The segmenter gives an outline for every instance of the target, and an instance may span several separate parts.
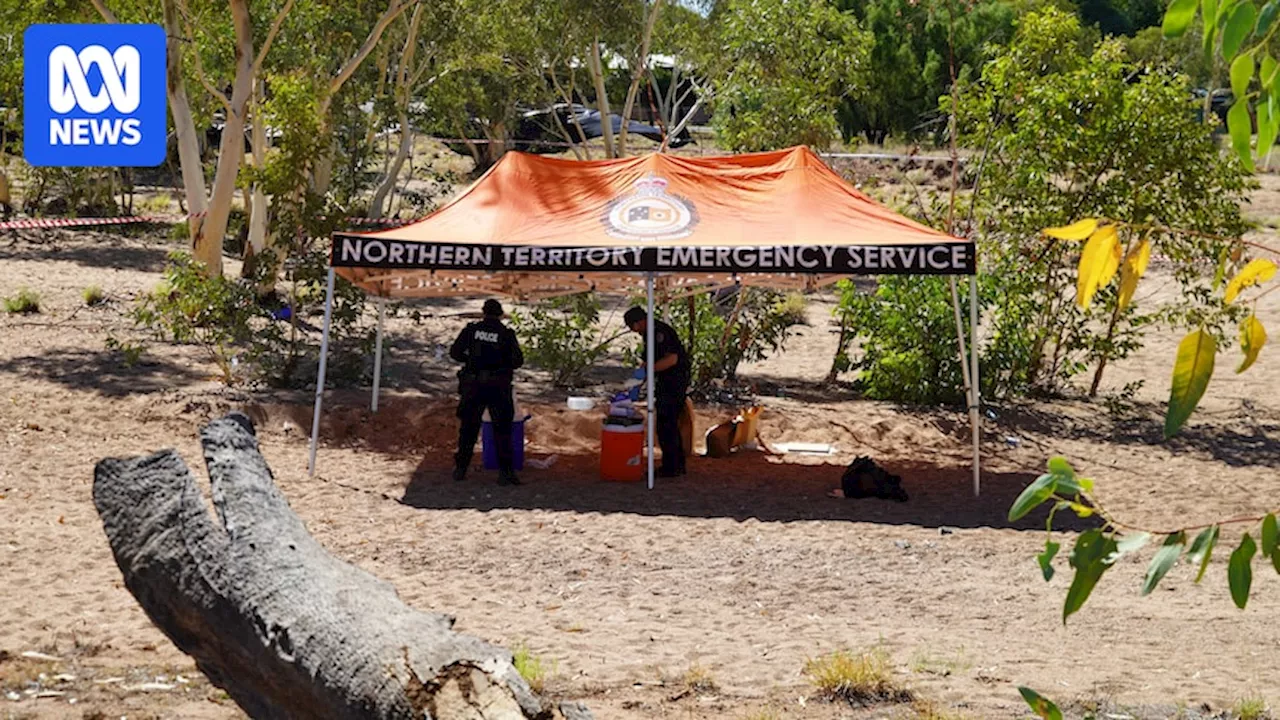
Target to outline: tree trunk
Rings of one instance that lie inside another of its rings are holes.
[[[842,313],[840,321],[837,348],[828,374],[825,380],[826,384],[834,384],[838,378],[841,357],[845,355],[850,338],[849,337],[848,320],[846,315]]]
[[[646,74],[648,69],[647,65],[652,36],[662,5],[662,0],[654,0],[651,5],[642,35],[637,61],[633,64],[631,82],[627,93],[621,118],[621,124],[617,142],[618,157],[626,156],[626,143],[629,124],[639,86]]]
[[[400,129],[400,141],[395,157],[387,168],[385,176],[375,191],[369,210],[369,216],[373,218],[382,218],[386,200],[397,184],[398,176],[412,148],[413,137],[409,120],[409,105],[412,95],[410,86],[411,80],[418,75],[414,64],[416,54],[417,40],[424,5],[417,5],[412,15],[405,43],[398,64],[393,92],[395,97]]]
[[[571,135],[560,120],[558,114],[552,113],[557,124],[578,160],[591,160],[592,158],[589,145],[577,113],[570,112],[570,120],[576,131],[577,135]],[[554,73],[549,74],[565,105],[571,109],[574,104],[574,95],[576,87],[576,74],[571,64],[569,64],[569,86],[567,90],[563,88]]]
[[[370,207],[369,214],[370,218],[382,218],[387,200],[392,190],[396,187],[399,175],[412,148],[413,136],[408,124],[408,115],[403,110],[400,114],[401,120],[401,138],[397,152],[386,175],[383,180],[375,191]]]
[[[254,272],[256,263],[261,261],[263,253],[267,251],[269,200],[260,182],[253,182],[247,202],[249,229],[245,252],[244,275],[249,276]],[[265,96],[263,82],[257,78],[251,133],[252,166],[260,171],[265,166],[268,143],[263,115],[261,109]],[[264,281],[262,290],[269,291],[275,284],[271,281]]]
[[[236,71],[218,155],[213,189],[209,205],[208,215],[194,252],[195,259],[205,265],[207,273],[211,276],[222,275],[222,245],[227,226],[238,175],[244,152],[244,131],[248,102],[253,89],[254,73],[254,51],[251,21],[247,0],[229,0],[235,29],[236,43],[235,51]]]
[[[688,349],[690,353],[697,353],[696,344],[697,312],[696,297],[692,294],[687,297],[687,304],[689,316],[689,338]]]
[[[452,630],[452,617],[409,609],[389,584],[329,554],[308,532],[273,482],[248,418],[238,412],[203,427],[201,438],[219,524],[210,518],[192,474],[173,449],[133,459],[106,459],[96,464],[93,498],[124,581],[150,619],[252,718],[416,718],[486,720],[591,718],[584,706],[565,703],[556,709],[535,695],[513,665],[510,652]]]
[[[185,87],[182,58],[184,32],[174,0],[163,0],[163,13],[167,40],[166,44],[167,64],[167,91],[171,114],[174,122],[179,161],[187,207],[189,235],[193,251],[202,244],[201,240],[208,207],[203,162],[200,150],[200,145]]]
[[[329,135],[330,121],[330,111],[332,100],[373,50],[387,28],[409,5],[400,0],[389,0],[387,8],[380,17],[362,45],[330,81],[328,91],[319,104],[318,114],[319,120],[318,126],[322,137],[326,139],[327,145],[315,163],[312,178],[312,190],[321,195],[327,193],[332,180],[333,161],[332,152],[332,139]]]
[[[328,103],[324,102],[321,113],[323,123],[319,129],[320,135],[326,138],[325,144],[319,156],[313,160],[312,189],[317,195],[323,195],[327,193],[332,182],[333,168],[333,144],[332,139],[329,135],[328,110]]]
[[[597,108],[601,116],[601,126],[605,149],[606,158],[614,158],[618,156],[615,150],[610,108],[605,83],[604,72],[601,58],[599,42],[597,38],[592,45],[590,60],[591,72],[597,99]]]

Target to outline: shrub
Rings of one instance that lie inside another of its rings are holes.
[[[85,305],[92,307],[99,305],[105,301],[105,295],[103,291],[100,287],[95,285],[85,288],[82,295]]]
[[[882,278],[873,294],[860,293],[850,280],[839,283],[840,300],[834,312],[843,328],[848,328],[846,341],[861,337],[861,355],[856,359],[850,358],[846,346],[838,350],[834,368],[837,372],[858,370],[857,386],[868,398],[920,404],[954,403],[963,400],[963,384],[948,284],[944,278],[893,277]]]
[[[35,314],[41,312],[40,301],[40,296],[35,292],[25,287],[20,289],[16,295],[4,299],[4,307],[6,312],[10,314]]]
[[[140,205],[141,212],[149,215],[156,214],[165,214],[169,212],[173,201],[172,196],[167,192],[158,192],[157,194],[142,201]]]
[[[324,253],[308,253],[293,264],[289,272],[293,294],[288,324],[279,319],[280,304],[260,297],[261,275],[238,279],[205,276],[202,268],[185,253],[172,253],[160,287],[141,298],[130,313],[135,323],[163,340],[193,344],[203,348],[218,368],[225,383],[255,382],[277,387],[298,387],[314,383],[313,360],[318,359],[319,339],[310,339],[301,325],[301,317],[323,300],[323,279],[327,271]],[[330,335],[328,380],[339,387],[363,380],[372,352],[372,334],[360,324],[364,306],[364,293],[344,281],[337,282]],[[274,264],[262,263],[258,271],[274,278]]]
[[[187,254],[171,253],[161,285],[149,294],[143,296],[131,313],[136,324],[155,333],[160,340],[199,345],[219,369],[226,384],[235,384],[238,358],[255,335],[254,319],[261,316],[253,288],[224,276],[208,278],[201,267]],[[267,333],[275,328],[266,328]]]
[[[609,345],[626,331],[606,337],[599,323],[601,305],[594,293],[588,292],[551,299],[533,306],[526,312],[512,312],[512,325],[519,338],[526,360],[531,366],[550,371],[554,385],[562,387],[573,385],[582,381],[586,371],[607,355]]]
[[[806,323],[806,299],[799,293],[788,294],[756,288],[730,288],[714,293],[702,293],[665,304],[666,320],[679,334],[691,357],[693,386],[699,388],[717,380],[735,380],[738,367],[743,362],[759,361],[784,348],[792,328]],[[644,364],[637,344],[627,355],[627,362],[638,368]]]
[[[1239,206],[1250,183],[1236,158],[1223,156],[1209,128],[1197,122],[1185,78],[1157,69],[1143,72],[1126,59],[1122,42],[1108,40],[1094,45],[1075,17],[1050,9],[1023,17],[1013,43],[988,64],[977,82],[960,84],[943,106],[955,113],[962,143],[980,149],[977,193],[963,204],[957,232],[977,239],[982,276],[979,300],[983,311],[982,390],[987,397],[1008,398],[1032,393],[1054,394],[1092,367],[1095,393],[1106,365],[1140,348],[1145,331],[1158,319],[1170,325],[1211,325],[1222,341],[1229,316],[1213,320],[1222,304],[1212,297],[1215,269],[1227,256],[1229,240],[1244,232]],[[955,373],[945,356],[956,354],[954,323],[946,281],[885,278],[869,300],[846,294],[841,312],[873,321],[851,331],[869,340],[868,355],[845,363],[860,370],[869,391],[887,399],[929,401],[934,392],[921,390],[912,382],[893,382],[893,376],[905,372],[925,380],[930,369]],[[1075,272],[1082,244],[1044,237],[1043,228],[1064,225],[1082,216],[1145,224],[1151,240],[1170,261],[1182,294],[1171,306],[1148,308],[1135,301],[1119,311],[1115,286],[1099,292],[1086,310],[1077,305]],[[1194,230],[1194,234],[1167,232],[1173,227]],[[1082,47],[1084,52],[1061,52],[1069,47]]]

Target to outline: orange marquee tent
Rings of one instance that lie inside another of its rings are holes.
[[[851,186],[805,146],[780,151],[697,158],[658,153],[639,157],[583,162],[510,152],[456,199],[420,221],[399,228],[367,233],[336,233],[333,238],[320,371],[317,385],[310,465],[314,469],[335,273],[378,297],[419,297],[500,294],[531,300],[591,290],[624,291],[647,287],[652,317],[654,288],[660,288],[668,298],[735,285],[811,290],[853,275],[888,274],[951,275],[960,352],[975,430],[974,483],[978,490],[976,347],[967,359],[954,275],[969,275],[976,286],[976,256],[973,242],[938,232],[884,208]],[[373,405],[376,410],[381,354],[381,303]],[[971,291],[971,325],[976,327],[976,309]]]

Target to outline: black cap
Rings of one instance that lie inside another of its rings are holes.
[[[629,327],[647,318],[647,314],[645,310],[638,306],[632,306],[624,315],[624,324]]]
[[[504,314],[502,306],[497,300],[489,299],[484,302],[483,307],[483,313],[485,316],[498,317],[502,317]]]

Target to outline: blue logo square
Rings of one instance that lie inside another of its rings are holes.
[[[163,163],[166,155],[167,120],[166,74],[166,37],[163,27],[153,24],[40,24],[29,26],[24,34],[24,156],[31,166],[90,167],[154,167]]]

